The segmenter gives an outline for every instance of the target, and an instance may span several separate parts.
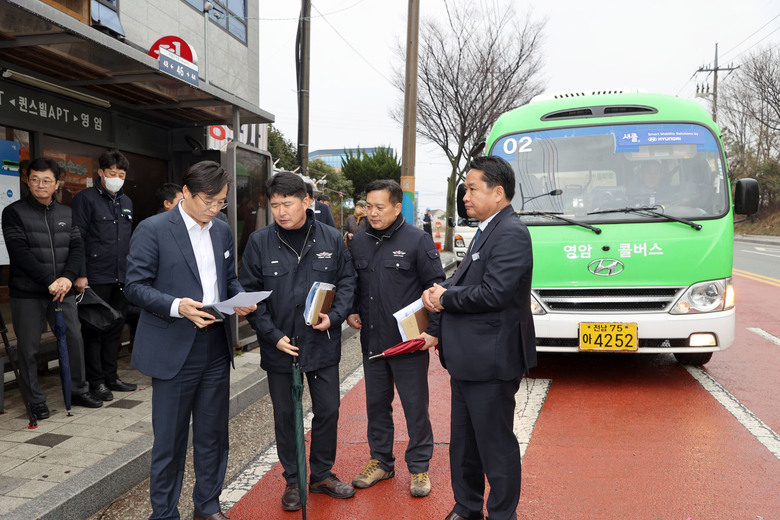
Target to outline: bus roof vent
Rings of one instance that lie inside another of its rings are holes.
[[[546,114],[540,118],[543,121],[547,121],[565,119],[586,118],[616,116],[638,114],[653,114],[657,113],[657,109],[648,106],[634,105],[609,105],[607,106],[598,106],[582,107],[557,111]]]
[[[634,88],[620,88],[618,89],[597,90],[575,91],[569,92],[547,93],[537,95],[533,97],[529,103],[544,101],[592,96],[617,94],[632,93],[643,93],[644,89]]]

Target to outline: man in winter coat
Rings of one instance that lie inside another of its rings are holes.
[[[369,359],[402,341],[394,313],[419,299],[422,291],[445,279],[439,253],[430,235],[408,223],[401,214],[403,193],[401,186],[393,180],[377,180],[366,185],[367,215],[370,225],[368,230],[355,236],[351,251],[358,278],[355,307],[357,312],[348,316],[348,325],[360,330],[366,389],[367,430],[370,458],[364,469],[352,482],[355,487],[366,488],[394,476],[394,431],[392,405],[396,389],[400,398],[406,420],[409,439],[405,459],[411,475],[410,494],[422,498],[430,493],[431,485],[428,474],[429,462],[433,453],[433,434],[429,414],[429,390],[428,386],[429,348],[437,343],[436,337],[422,333],[427,343],[420,351],[386,358]]]
[[[81,293],[88,285],[106,302],[121,313],[122,317],[106,330],[98,330],[85,325],[82,329],[86,360],[87,378],[92,394],[104,401],[111,401],[113,397],[112,391],[128,392],[136,389],[136,385],[119,380],[117,372],[117,359],[121,333],[124,325],[127,308],[127,302],[123,293],[126,277],[126,268],[133,222],[133,210],[132,201],[122,190],[130,162],[117,149],[103,152],[99,158],[98,178],[93,186],[78,193],[74,198],[72,204],[73,215],[85,244],[85,261],[79,277],[74,284]]]
[[[75,300],[72,286],[83,261],[84,249],[78,228],[73,221],[71,209],[57,202],[52,198],[58,188],[61,171],[57,163],[50,159],[38,158],[29,163],[27,171],[30,192],[28,196],[7,206],[2,213],[2,229],[10,260],[10,289],[12,320],[17,339],[21,388],[25,398],[30,402],[32,411],[39,420],[50,417],[45,395],[38,382],[36,357],[38,352],[44,321],[48,321],[53,330],[55,306],[61,307],[67,331],[66,335],[71,372],[73,404],[93,408],[102,407],[102,401],[91,395],[85,379],[84,352]]]
[[[314,412],[311,431],[310,468],[311,475],[309,490],[314,493],[324,493],[335,498],[348,498],[354,496],[355,489],[340,481],[331,471],[335,459],[337,443],[337,425],[340,401],[338,367],[341,354],[341,325],[351,310],[355,288],[355,276],[350,256],[341,236],[337,230],[314,219],[304,181],[298,175],[283,171],[268,181],[268,195],[274,223],[256,231],[251,235],[243,255],[240,282],[246,291],[272,290],[272,295],[258,304],[258,310],[248,316],[252,328],[256,331],[261,350],[261,367],[267,371],[269,391],[273,404],[277,450],[287,484],[282,499],[282,507],[286,512],[301,509],[300,492],[298,488],[293,425],[293,405],[290,391],[293,359],[297,358],[301,371],[306,374]],[[312,327],[305,324],[304,313],[307,295],[314,281],[334,284],[336,293],[329,312],[319,314],[320,322]]]

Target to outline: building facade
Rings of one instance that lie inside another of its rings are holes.
[[[134,200],[135,223],[157,212],[154,192],[164,182],[180,182],[188,165],[208,158],[220,162],[236,175],[228,215],[237,244],[244,226],[242,205],[250,204],[270,173],[270,156],[259,141],[257,129],[274,120],[273,115],[259,107],[258,3],[247,0],[31,0],[0,0],[0,151],[4,163],[0,175],[0,206],[8,204],[21,196],[26,160],[43,155],[57,160],[66,171],[57,198],[67,204],[77,192],[92,185],[97,174],[97,159],[103,150],[116,147],[131,160],[124,191]],[[7,289],[8,269],[0,269],[0,311],[9,317]],[[222,137],[220,150],[209,150],[210,137]],[[244,130],[234,134],[253,138],[229,140],[227,134],[234,129]],[[0,266],[8,262],[0,250]]]

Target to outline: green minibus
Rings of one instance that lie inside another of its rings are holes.
[[[699,365],[709,362],[714,352],[730,347],[735,337],[735,296],[732,281],[733,232],[734,214],[753,214],[758,208],[758,183],[753,179],[738,180],[732,200],[727,163],[720,131],[708,113],[698,103],[665,95],[631,92],[592,92],[544,96],[502,115],[495,123],[486,144],[486,154],[505,158],[513,167],[518,185],[512,205],[531,233],[534,259],[532,302],[539,352],[599,352],[672,353],[680,363]]]

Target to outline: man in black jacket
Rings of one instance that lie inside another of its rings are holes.
[[[98,178],[93,186],[78,193],[72,201],[73,215],[85,244],[85,261],[74,284],[81,293],[88,285],[104,300],[121,313],[122,317],[106,330],[98,330],[85,325],[82,329],[86,360],[87,378],[92,393],[104,401],[111,401],[113,397],[112,391],[128,392],[136,389],[136,385],[120,381],[117,372],[117,357],[127,309],[127,301],[123,293],[126,276],[126,267],[133,221],[133,208],[131,199],[121,191],[130,163],[118,150],[108,150],[99,157]]]
[[[12,320],[17,339],[21,388],[38,420],[50,417],[45,395],[38,382],[36,356],[39,349],[41,334],[45,319],[53,329],[55,306],[61,307],[67,330],[66,334],[71,372],[73,404],[93,408],[102,407],[102,401],[91,395],[85,380],[84,351],[72,286],[83,260],[84,250],[79,231],[72,218],[71,209],[55,201],[53,195],[59,187],[60,169],[55,161],[40,157],[29,164],[27,171],[30,195],[9,205],[2,211],[2,229],[10,260],[10,289]]]
[[[324,203],[314,199],[313,194],[313,183],[306,182],[306,188],[309,200],[310,208],[314,213],[315,220],[326,224],[335,228],[336,224],[329,206]]]
[[[370,229],[354,236],[351,251],[358,278],[355,306],[357,312],[349,316],[347,322],[352,328],[360,329],[366,389],[366,405],[368,422],[367,435],[371,458],[363,471],[352,481],[355,487],[366,488],[380,481],[394,476],[394,430],[392,408],[395,387],[398,392],[406,419],[409,438],[405,459],[411,475],[410,491],[412,496],[428,496],[431,488],[428,472],[430,459],[433,453],[433,436],[428,407],[429,401],[428,377],[429,357],[428,349],[436,343],[436,337],[423,333],[427,343],[421,351],[386,358],[368,359],[402,341],[394,313],[419,299],[422,291],[445,279],[439,253],[430,235],[406,222],[401,214],[403,193],[401,186],[393,180],[375,180],[366,186],[367,201],[366,208]]]
[[[240,282],[246,291],[272,290],[272,295],[258,304],[258,310],[248,316],[252,328],[256,331],[261,350],[261,367],[267,371],[269,391],[273,404],[277,450],[287,484],[282,499],[283,510],[292,511],[301,509],[300,492],[298,488],[293,425],[293,405],[290,390],[293,357],[297,357],[301,371],[306,373],[314,414],[311,433],[310,465],[311,473],[309,491],[346,499],[354,495],[355,489],[340,481],[331,471],[335,459],[337,443],[337,426],[340,402],[338,366],[341,354],[341,325],[351,310],[355,288],[355,276],[350,256],[339,232],[334,228],[315,220],[308,208],[310,202],[303,178],[290,172],[281,172],[268,181],[268,195],[274,223],[252,233],[243,255]],[[334,284],[336,293],[329,312],[319,314],[320,323],[307,327],[303,316],[308,292],[315,281]]]
[[[450,470],[455,506],[445,520],[479,520],[483,518],[485,477],[491,487],[486,505],[490,520],[516,520],[521,487],[521,461],[519,445],[513,430],[517,392],[523,375],[536,365],[537,360],[533,317],[530,308],[533,261],[531,238],[528,230],[517,216],[511,204],[516,184],[513,167],[501,157],[478,157],[472,160],[465,182],[466,191],[463,200],[468,216],[480,220],[479,227],[460,266],[450,279],[423,292],[423,302],[430,311],[440,313],[438,337],[441,343],[441,358],[451,377],[451,415]]]

